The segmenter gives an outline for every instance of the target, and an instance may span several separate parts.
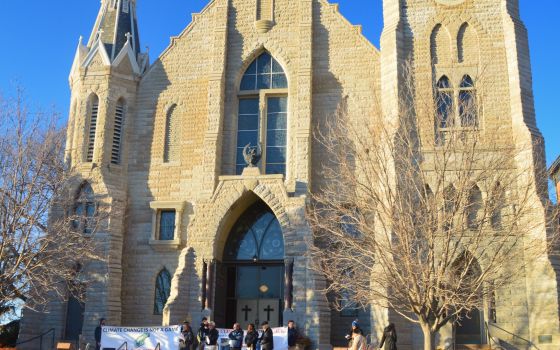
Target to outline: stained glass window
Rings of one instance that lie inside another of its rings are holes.
[[[77,230],[81,230],[85,234],[92,234],[94,230],[94,218],[96,209],[96,205],[94,199],[94,191],[89,183],[84,183],[80,189],[77,196],[74,212],[73,227]]]
[[[265,52],[252,62],[245,72],[241,82],[240,89],[244,93],[239,100],[236,158],[236,174],[241,174],[247,165],[243,156],[243,151],[246,146],[258,148],[262,152],[259,166],[264,165],[260,168],[267,174],[285,174],[286,170],[287,146],[287,136],[288,124],[287,120],[288,104],[288,97],[280,95],[274,89],[287,89],[287,78],[280,64],[269,54]]]
[[[159,239],[166,241],[170,240],[174,240],[175,236],[175,218],[176,214],[175,210],[163,210],[160,212],[159,225]]]
[[[162,315],[165,305],[166,304],[170,294],[171,280],[171,275],[168,270],[165,268],[160,271],[157,277],[156,282],[155,290],[154,313],[156,315]]]
[[[259,202],[246,211],[237,222],[231,231],[226,247],[224,260],[241,260],[252,261],[256,259],[260,261],[265,260],[284,260],[284,241],[281,227],[279,222],[270,209],[263,203]]]

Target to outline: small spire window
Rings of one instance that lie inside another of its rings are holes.
[[[93,160],[95,146],[96,134],[97,123],[99,108],[99,99],[97,95],[93,95],[90,99],[89,106],[89,121],[87,138],[88,144],[87,142],[86,162],[92,162]]]
[[[113,138],[111,158],[111,163],[116,165],[120,164],[121,160],[121,152],[123,136],[126,108],[124,101],[121,98],[117,103],[115,113],[114,125]]]

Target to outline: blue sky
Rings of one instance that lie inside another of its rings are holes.
[[[2,48],[0,56],[0,91],[9,92],[16,82],[25,87],[27,95],[36,107],[49,108],[53,107],[64,115],[67,114],[69,102],[68,74],[71,66],[79,36],[83,35],[86,41],[90,33],[100,4],[100,0],[0,0],[0,43]],[[557,85],[560,80],[560,70],[557,62],[560,52],[557,25],[560,15],[560,2],[556,0],[520,0],[522,18],[529,30],[538,126],[546,138],[547,160],[549,165],[560,153],[559,121],[560,116],[554,103],[560,102],[555,94],[558,89]],[[138,0],[141,40],[143,48],[149,45],[152,61],[169,45],[169,37],[178,34],[191,21],[191,13],[200,11],[209,0]],[[378,47],[382,25],[382,0],[339,0],[341,12],[353,23],[362,25],[364,34]]]

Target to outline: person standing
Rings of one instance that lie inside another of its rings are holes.
[[[288,349],[291,350],[295,350],[296,348],[296,344],[298,337],[298,332],[294,321],[289,319],[288,324]]]
[[[182,342],[183,346],[182,348],[189,350],[193,350],[193,347],[195,340],[194,334],[191,327],[189,322],[185,320],[182,327],[181,332],[183,337]]]
[[[352,344],[350,348],[350,350],[366,350],[367,347],[365,338],[361,333],[359,329],[355,329],[353,330],[352,339]]]
[[[397,338],[396,329],[394,323],[390,323],[387,327],[385,327],[381,341],[379,346],[380,350],[382,348],[385,350],[397,350]]]
[[[349,342],[348,348],[349,346],[349,349],[352,345],[352,342],[354,337],[353,335],[355,330],[358,330],[359,334],[363,336],[364,335],[362,329],[360,328],[359,321],[360,320],[356,319],[352,322],[351,326],[351,330],[350,331],[345,337]]]
[[[208,322],[208,332],[205,339],[205,347],[209,350],[217,350],[217,346],[219,337],[219,333],[217,329],[215,328],[215,324],[212,320],[211,322]]]
[[[96,345],[96,350],[100,350],[101,348],[101,344],[102,328],[105,324],[105,320],[106,319],[102,318],[99,320],[99,324],[95,329],[94,334]]]
[[[261,345],[261,350],[273,350],[274,348],[274,342],[272,329],[270,327],[267,321],[266,321],[262,323],[262,327],[263,333],[259,340]]]
[[[243,337],[244,333],[242,329],[241,328],[239,323],[235,323],[233,326],[233,331],[229,333],[228,337],[230,341],[229,340],[231,350],[241,350],[243,341]]]
[[[206,317],[203,317],[199,328],[197,334],[198,350],[204,350],[205,340],[208,333],[208,321]]]
[[[246,345],[249,350],[254,350],[256,349],[256,345],[259,338],[259,335],[255,328],[255,325],[251,323],[251,324],[248,325],[247,332],[244,341]]]

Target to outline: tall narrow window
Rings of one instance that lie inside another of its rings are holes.
[[[74,210],[74,214],[73,225],[74,229],[79,230],[85,234],[93,234],[95,224],[94,219],[96,209],[96,205],[94,199],[94,191],[89,183],[84,183],[81,187],[77,194],[75,206]]]
[[[167,241],[171,241],[175,239],[175,230],[176,210],[161,210],[159,217],[159,240]]]
[[[469,194],[467,210],[467,224],[468,228],[474,230],[479,227],[479,216],[482,206],[482,195],[479,187],[475,185],[470,191]]]
[[[99,100],[97,96],[93,95],[90,99],[89,108],[89,119],[88,136],[88,140],[86,158],[86,162],[92,162],[94,153],[96,134],[97,121],[98,117],[99,104]]]
[[[271,97],[267,99],[267,123],[266,146],[266,174],[284,174],[286,165],[287,124],[287,96],[282,97]]]
[[[171,275],[167,269],[163,268],[159,273],[156,280],[155,292],[154,309],[154,315],[162,315],[165,306],[170,295],[171,279]]]
[[[474,83],[472,79],[469,75],[465,75],[462,79],[460,84],[459,91],[459,115],[462,127],[474,127],[478,126],[477,109],[475,98],[475,94]]]
[[[504,190],[499,181],[494,187],[490,196],[490,201],[489,205],[491,213],[491,226],[494,230],[498,230],[502,229],[502,211],[505,205],[505,201],[506,199],[505,195]]]
[[[438,121],[437,122],[440,128],[444,129],[452,126],[453,122],[453,113],[454,105],[453,103],[454,95],[452,86],[447,76],[443,76],[437,81],[436,104]]]
[[[173,105],[167,112],[165,128],[164,147],[163,161],[166,163],[173,161],[179,160],[179,152],[180,130],[180,123],[176,105]]]
[[[116,107],[114,123],[113,141],[112,145],[111,162],[113,164],[120,164],[121,160],[121,151],[123,136],[124,138],[123,130],[125,118],[125,103],[121,98],[117,103]]]
[[[246,71],[242,79],[240,87],[236,155],[236,174],[241,174],[246,165],[243,155],[243,151],[246,146],[259,148],[262,153],[260,162],[258,166],[267,174],[285,174],[286,170],[288,117],[287,78],[281,66],[269,53],[265,52],[255,59]]]

